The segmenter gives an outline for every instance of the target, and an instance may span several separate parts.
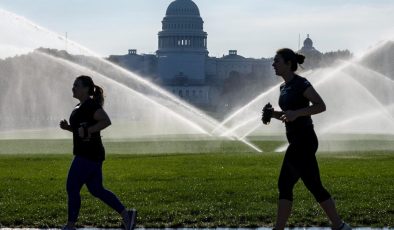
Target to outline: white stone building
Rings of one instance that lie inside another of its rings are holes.
[[[230,50],[228,55],[219,58],[213,57],[209,57],[208,46],[208,36],[203,27],[204,22],[200,15],[199,9],[195,3],[191,0],[175,0],[168,6],[165,17],[162,21],[162,29],[158,34],[158,49],[155,55],[139,55],[136,50],[132,49],[127,55],[110,55],[109,60],[114,62],[143,76],[151,79],[165,88],[169,91],[190,102],[201,107],[216,107],[221,103],[223,94],[223,88],[226,82],[230,77],[235,78],[240,78],[241,81],[259,81],[257,82],[271,81],[272,71],[271,65],[273,60],[263,58],[259,59],[247,58],[238,55],[236,50]]]

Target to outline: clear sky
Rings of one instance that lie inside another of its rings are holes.
[[[201,15],[204,21],[204,29],[208,34],[208,47],[211,56],[221,56],[227,53],[229,49],[237,49],[239,54],[248,57],[271,57],[278,48],[286,47],[298,49],[298,36],[301,35],[301,42],[305,39],[306,34],[310,34],[316,48],[323,52],[341,49],[348,49],[357,54],[380,41],[388,39],[394,40],[394,0],[260,0],[193,0],[199,7]],[[0,8],[7,10],[24,17],[44,27],[63,35],[67,32],[69,38],[105,56],[112,54],[126,54],[129,48],[135,48],[140,53],[154,53],[157,49],[157,34],[161,29],[161,21],[165,14],[166,8],[173,0],[33,0],[0,0]]]

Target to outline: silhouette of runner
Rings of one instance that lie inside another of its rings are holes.
[[[263,123],[268,125],[270,116],[284,122],[286,127],[286,134],[289,144],[283,162],[278,181],[279,194],[279,198],[276,224],[274,229],[283,230],[290,215],[292,206],[294,186],[300,178],[304,183],[307,188],[312,194],[325,212],[332,224],[333,230],[351,230],[350,226],[343,222],[339,216],[336,209],[335,204],[329,193],[323,186],[321,180],[317,161],[315,156],[318,146],[318,140],[315,133],[311,116],[322,112],[326,110],[325,103],[308,80],[300,76],[295,73],[299,64],[303,64],[305,57],[296,53],[290,49],[285,48],[277,51],[274,61],[272,65],[277,75],[283,78],[284,82],[280,87],[279,105],[282,111],[275,111],[268,103],[265,107],[263,113]]]
[[[100,87],[95,85],[91,77],[87,76],[78,76],[75,81],[72,89],[73,97],[81,101],[73,110],[70,117],[70,124],[65,120],[60,121],[60,128],[67,130],[73,133],[73,154],[75,155],[68,173],[67,183],[68,205],[68,223],[62,228],[65,230],[73,230],[78,217],[81,204],[80,190],[85,183],[90,193],[101,200],[121,215],[126,230],[132,230],[135,226],[137,213],[136,209],[128,210],[125,207],[113,193],[103,187],[102,165],[105,158],[105,152],[101,138],[100,131],[111,125],[111,121],[102,107],[104,102],[103,91]]]

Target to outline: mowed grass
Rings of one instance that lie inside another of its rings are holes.
[[[116,194],[127,207],[136,207],[139,211],[138,226],[149,227],[243,227],[272,226],[275,219],[277,198],[277,180],[284,153],[271,152],[283,142],[277,141],[261,141],[256,143],[265,149],[264,153],[241,152],[238,143],[227,143],[213,152],[197,154],[121,154],[109,153],[103,167],[105,186]],[[72,154],[1,154],[0,159],[0,222],[3,227],[60,227],[66,222],[67,212],[65,184],[68,169],[72,159]],[[393,151],[355,152],[317,153],[323,182],[335,199],[341,216],[353,226],[394,227],[394,150]],[[296,186],[294,193],[295,198],[293,212],[289,222],[289,226],[329,226],[329,222],[301,181]],[[84,186],[82,193],[82,205],[78,226],[113,227],[120,227],[121,220],[116,213],[91,195]],[[131,148],[142,145],[131,142],[121,142],[122,148]],[[210,144],[201,141],[202,147]]]

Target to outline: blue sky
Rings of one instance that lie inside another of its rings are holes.
[[[211,56],[221,56],[227,53],[229,49],[237,49],[239,54],[248,57],[271,57],[277,49],[283,47],[298,48],[298,34],[303,39],[310,34],[316,48],[323,52],[347,48],[356,53],[364,50],[380,41],[387,39],[394,40],[394,0],[332,0],[328,1],[316,0],[300,0],[296,1],[274,0],[194,0],[199,7],[204,21],[204,29],[208,34],[208,47]],[[44,27],[61,34],[67,32],[69,38],[103,55],[116,54],[125,54],[129,48],[135,48],[140,53],[154,53],[157,48],[157,34],[161,27],[161,23],[167,7],[173,0],[49,0],[0,0],[0,8],[7,10],[22,16]]]

